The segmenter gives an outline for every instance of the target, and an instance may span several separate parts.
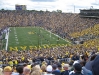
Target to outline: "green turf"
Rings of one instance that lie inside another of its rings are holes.
[[[12,50],[16,49],[21,50],[25,49],[28,50],[31,48],[35,49],[39,47],[39,49],[42,48],[47,48],[59,46],[65,45],[70,43],[69,42],[64,40],[64,39],[61,38],[56,35],[55,35],[44,29],[39,27],[11,27],[10,29],[8,43],[8,50]]]

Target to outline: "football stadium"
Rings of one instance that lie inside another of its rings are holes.
[[[89,9],[84,9],[87,7],[82,8],[84,5],[82,4],[83,6],[75,5],[75,6],[71,3],[73,5],[68,5],[68,9],[69,11],[69,6],[73,6],[74,10],[72,9],[75,12],[62,12],[64,8],[60,10],[52,11],[44,10],[46,6],[51,9],[55,9],[54,2],[57,3],[57,1],[62,2],[60,0],[41,0],[43,1],[37,0],[30,0],[32,1],[27,0],[25,1],[29,4],[25,5],[21,5],[17,4],[18,2],[15,3],[15,9],[12,8],[14,4],[9,4],[11,3],[6,1],[8,0],[1,0],[0,6],[5,8],[7,4],[9,9],[1,9],[0,12],[0,74],[3,75],[98,75],[99,73],[99,45],[99,9],[95,8],[94,9],[92,5]],[[32,7],[32,2],[38,6],[34,6],[36,10],[28,10],[31,5],[31,9]],[[93,2],[88,4],[93,5],[97,5],[98,1],[97,0],[95,4],[94,0]],[[48,3],[52,2],[51,6],[47,6],[47,2]],[[77,12],[76,14],[76,10],[80,7],[79,9],[79,13]],[[40,7],[42,10],[38,10]],[[78,4],[80,2],[77,0]],[[14,3],[13,1],[9,0],[10,1]],[[66,1],[64,0],[64,2],[68,2]],[[44,5],[44,9],[43,8]]]

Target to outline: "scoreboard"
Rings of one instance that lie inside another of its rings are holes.
[[[15,5],[15,9],[18,10],[26,10],[26,5]]]

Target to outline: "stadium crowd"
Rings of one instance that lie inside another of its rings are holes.
[[[90,41],[89,39],[87,43],[87,41],[83,44],[74,45],[65,47],[59,47],[41,50],[35,50],[17,51],[7,51],[1,50],[0,53],[0,63],[1,67],[0,69],[1,75],[98,75],[99,73],[97,70],[99,69],[97,65],[97,68],[96,66],[98,63],[94,60],[97,60],[99,56],[98,53],[98,42],[95,42],[99,39],[93,39]],[[94,32],[90,34],[95,34],[93,35],[98,36],[98,29],[97,30],[98,25],[95,28],[94,25],[98,24],[99,24],[99,19],[93,18],[81,18],[79,14],[74,13],[65,13],[47,12],[42,12],[34,11],[36,12],[30,11],[0,11],[0,24],[1,32],[6,28],[10,26],[14,27],[19,26],[39,26],[52,31],[54,33],[55,33],[64,38],[68,38],[69,39],[73,38],[78,37],[74,32],[80,32],[79,35],[80,36],[82,36],[88,34],[88,32]],[[88,28],[93,28],[91,29],[86,29]],[[82,30],[86,30],[84,31],[82,33]],[[90,30],[94,29],[93,30],[93,31]],[[96,29],[97,31],[95,31]],[[93,40],[93,44],[92,42]],[[90,45],[91,44],[93,45]]]
[[[99,40],[95,37],[98,37],[98,25],[96,24],[99,24],[99,19],[95,18],[81,18],[79,14],[73,13],[64,13],[52,12],[36,11],[14,11],[6,10],[4,11],[0,11],[0,23],[1,21],[0,25],[1,30],[0,32],[1,32],[8,27],[11,26],[15,26],[13,27],[18,26],[39,26],[49,30],[54,33],[57,34],[63,38],[68,38],[70,41],[72,38],[76,38],[76,40],[73,39],[73,41],[77,41],[75,40],[79,41],[77,40],[81,41],[79,37],[86,36],[84,35],[88,36],[87,39],[91,36],[89,35],[92,35],[92,38],[94,34],[94,39],[91,40],[92,42],[93,40],[93,43],[89,43],[90,40],[86,40],[88,41],[85,40],[84,46],[87,47],[87,45],[93,44],[90,46],[94,45],[94,46],[98,44],[98,43],[94,41],[97,40],[95,41]],[[97,48],[99,47],[97,46],[96,46]],[[1,36],[1,33],[0,34]]]
[[[69,37],[70,34],[74,32],[78,32],[90,27],[93,27],[94,25],[99,23],[99,19],[93,18],[81,18],[79,14],[73,13],[62,13],[52,12],[48,12],[32,11],[13,11],[7,10],[9,11],[0,11],[0,23],[1,21],[0,25],[2,29],[3,28],[7,26],[40,26],[44,28],[52,30],[52,32],[53,32],[61,36],[62,37],[66,38]]]
[[[34,50],[18,51],[19,52],[15,51],[7,51],[1,50],[0,53],[1,57],[0,55],[0,68],[1,66],[0,70],[2,74],[3,73],[5,75],[50,75],[48,74],[55,75],[76,75],[74,74],[79,75],[88,75],[88,72],[91,75],[98,75],[98,71],[94,71],[94,69],[99,69],[99,68],[93,66],[96,66],[98,63],[97,62],[99,58],[98,59],[94,59],[98,57],[99,57],[99,55],[98,51],[94,49],[95,48],[89,50],[89,51],[86,49],[82,48],[82,50],[75,50],[76,48],[75,49],[71,47],[65,48],[63,46],[63,50],[61,47],[60,49],[56,48],[51,50]],[[95,72],[96,74],[93,73]],[[95,64],[96,62],[97,64]],[[97,61],[94,61],[95,60]]]

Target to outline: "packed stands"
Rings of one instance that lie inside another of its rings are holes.
[[[1,50],[0,53],[1,57],[0,58],[1,67],[4,68],[3,71],[5,75],[6,75],[6,73],[5,66],[9,66],[13,67],[13,72],[15,72],[14,69],[14,67],[16,67],[17,73],[23,74],[25,75],[25,72],[23,72],[28,69],[23,69],[23,65],[25,68],[27,65],[32,65],[31,70],[31,74],[29,69],[28,71],[29,75],[35,75],[35,73],[38,73],[38,75],[42,75],[39,73],[43,73],[43,70],[39,69],[41,68],[39,67],[38,71],[34,72],[32,67],[36,68],[35,67],[35,65],[40,64],[41,67],[43,64],[43,62],[45,62],[44,64],[46,67],[46,72],[48,73],[52,73],[53,64],[56,64],[57,64],[58,61],[62,66],[61,71],[60,69],[61,74],[65,69],[62,68],[66,67],[66,64],[64,66],[64,63],[66,63],[68,64],[67,67],[68,68],[68,65],[71,65],[71,67],[72,67],[75,60],[82,60],[86,62],[87,62],[89,57],[92,55],[96,54],[97,55],[99,48],[97,47],[99,47],[98,43],[99,45],[98,39],[99,41],[99,32],[98,34],[99,26],[99,19],[93,18],[82,18],[78,15],[80,14],[72,13],[64,13],[50,12],[26,11],[0,11],[0,26],[1,30],[6,29],[4,28],[11,26],[9,27],[26,26],[39,26],[49,30],[52,30],[53,33],[57,34],[63,38],[65,38],[71,40],[71,38],[75,39],[80,41],[80,38],[84,38],[84,43],[82,44],[72,44],[71,46],[63,47],[58,47],[49,49],[39,50],[35,50],[17,51],[7,51]],[[48,68],[47,70],[49,64],[52,65],[52,69],[50,66],[50,71]],[[20,68],[24,70],[24,71],[20,72],[19,70]],[[22,62],[21,67],[15,65],[21,64]],[[12,71],[10,68],[10,72],[14,75],[12,72]],[[76,68],[76,66],[73,67],[78,71]],[[54,65],[54,67],[57,67],[58,65],[56,66]],[[23,64],[25,63],[25,67]],[[71,69],[68,69],[69,70],[71,71]],[[84,36],[88,35],[87,36],[87,37]],[[91,72],[93,71],[91,70],[90,70]],[[80,72],[81,74],[81,69]],[[70,75],[72,74],[67,74]],[[81,67],[80,65],[79,67]]]

